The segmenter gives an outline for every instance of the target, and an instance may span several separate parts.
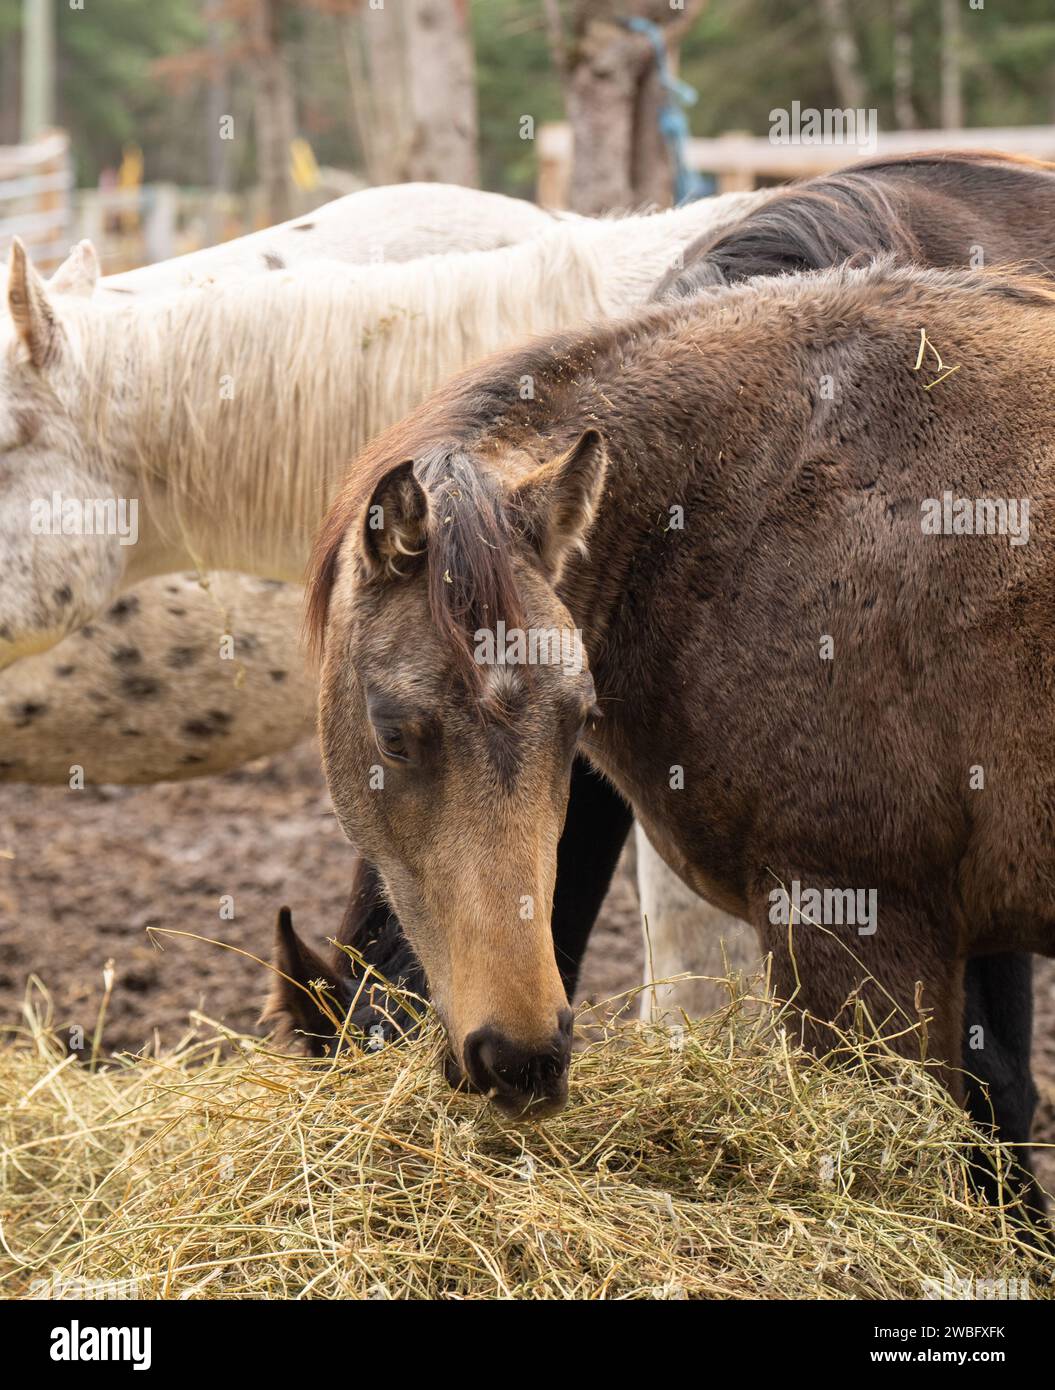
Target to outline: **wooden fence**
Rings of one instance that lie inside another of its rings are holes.
[[[104,274],[118,273],[222,242],[268,225],[262,190],[256,189],[234,192],[179,187],[168,183],[148,183],[133,187],[75,189],[68,135],[63,131],[52,131],[29,144],[0,147],[0,269],[5,264],[11,241],[16,234],[24,241],[35,265],[47,274],[59,265],[74,242],[86,237],[94,243]],[[324,202],[363,187],[362,179],[343,170],[320,168],[313,189],[297,191],[296,215],[307,213]]]
[[[833,171],[870,156],[894,157],[915,152],[948,149],[994,150],[1055,161],[1055,126],[902,131],[878,134],[873,149],[861,148],[853,144],[825,143],[789,144],[735,132],[711,139],[690,139],[687,144],[687,162],[694,171],[715,175],[720,192],[750,190],[765,182],[779,182]],[[572,129],[565,123],[552,123],[538,127],[538,202],[544,207],[567,208],[573,152]]]
[[[73,176],[68,137],[63,131],[51,131],[29,144],[14,146],[0,146],[0,257],[5,259],[12,237],[17,234],[25,243],[35,264],[45,271],[53,270],[64,257],[70,246]]]

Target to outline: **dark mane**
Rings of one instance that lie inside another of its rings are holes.
[[[430,603],[438,629],[455,639],[454,651],[466,646],[465,635],[502,617],[512,627],[520,608],[510,564],[508,523],[498,501],[498,480],[469,456],[474,441],[502,420],[508,438],[522,425],[524,436],[532,434],[534,398],[521,395],[521,382],[531,377],[535,396],[560,392],[619,337],[615,325],[601,325],[588,333],[571,331],[530,340],[468,367],[438,388],[423,404],[368,445],[326,515],[316,537],[306,577],[305,639],[316,662],[322,656],[330,599],[337,578],[341,548],[349,528],[360,521],[377,486],[388,471],[408,459],[415,459],[415,475],[434,499],[428,537]],[[442,509],[444,497],[455,501],[455,508]],[[445,477],[451,479],[460,496],[455,498]],[[473,661],[474,677],[479,678],[483,669]],[[448,514],[454,519],[444,526],[442,518]]]
[[[1038,161],[993,153],[954,151],[869,159],[837,173],[816,177],[794,184],[720,234],[706,233],[686,248],[683,268],[672,269],[658,284],[652,297],[668,303],[710,287],[727,285],[753,277],[816,271],[848,262],[863,263],[889,254],[902,263],[935,263],[920,233],[926,214],[921,211],[920,180],[925,178],[939,197],[944,191],[970,202],[972,178],[1009,184],[1004,193],[1012,197],[1014,181],[1055,172],[1055,166]]]
[[[902,155],[877,155],[855,162],[846,172],[890,170],[978,168],[983,165],[994,165],[1012,172],[1019,168],[1050,173],[1055,172],[1055,163],[1024,154],[1014,154],[996,150],[971,149],[967,150],[928,150]]]
[[[718,235],[705,234],[685,250],[685,268],[671,270],[655,289],[654,298],[667,301],[688,296],[707,287],[727,285],[753,277],[797,273],[829,268],[857,257],[872,259],[889,253],[901,261],[918,259],[919,244],[903,216],[899,197],[877,182],[848,172],[813,181],[812,186],[793,187]]]
[[[414,472],[430,501],[426,550],[430,609],[434,622],[476,681],[483,669],[472,660],[471,633],[502,618],[511,626],[519,621],[519,601],[510,563],[507,526],[497,479],[468,456],[467,443],[499,414],[519,403],[519,373],[509,370],[510,354],[505,352],[446,383],[405,419],[386,430],[368,446],[327,513],[315,541],[307,573],[305,637],[316,660],[321,657],[331,596],[338,573],[341,548],[350,527],[359,523],[379,482],[392,468],[409,458],[415,460]],[[528,348],[521,353],[525,361],[535,362]]]
[[[430,500],[425,560],[431,621],[446,646],[454,654],[457,667],[472,689],[480,685],[486,668],[474,660],[472,635],[480,629],[493,629],[500,618],[510,627],[522,626],[519,594],[511,563],[510,531],[502,503],[502,490],[498,478],[460,450],[445,447],[432,450],[415,464],[414,473]]]

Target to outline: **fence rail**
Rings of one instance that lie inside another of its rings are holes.
[[[26,145],[0,147],[0,254],[5,256],[13,236],[17,234],[23,239],[35,264],[45,271],[53,270],[66,254],[70,243],[73,175],[68,136],[63,131],[53,131]]]
[[[18,235],[25,243],[35,265],[47,274],[59,265],[76,239],[92,239],[105,274],[118,273],[222,242],[268,225],[264,195],[259,188],[233,192],[181,187],[166,183],[150,183],[129,187],[75,189],[68,134],[54,130],[26,145],[0,146],[0,268],[6,260],[12,237]],[[316,187],[298,192],[296,214],[306,213],[325,201],[364,187],[362,180],[346,171],[320,167]]]
[[[835,171],[865,157],[896,157],[923,151],[968,149],[1030,156],[1050,161],[1055,160],[1055,125],[1000,128],[968,128],[953,130],[922,130],[879,133],[872,149],[849,143],[785,143],[735,132],[715,138],[692,138],[687,143],[687,162],[694,171],[715,175],[720,192],[751,190],[762,180],[784,181]],[[568,123],[550,123],[538,127],[538,200],[542,206],[559,208],[568,206],[574,138]]]

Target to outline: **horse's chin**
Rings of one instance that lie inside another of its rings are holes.
[[[566,1078],[562,1089],[555,1095],[535,1098],[519,1103],[504,1102],[496,1096],[490,1098],[495,1113],[510,1124],[520,1126],[538,1123],[558,1114],[566,1107],[568,1098],[568,1088]]]
[[[558,1090],[553,1095],[527,1098],[505,1098],[497,1091],[485,1091],[468,1077],[452,1050],[448,1047],[444,1055],[443,1064],[445,1078],[454,1090],[484,1098],[495,1116],[512,1125],[534,1124],[555,1115],[565,1108],[568,1098],[568,1076],[566,1071]]]

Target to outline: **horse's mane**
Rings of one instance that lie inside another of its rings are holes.
[[[516,337],[578,318],[585,322],[604,313],[602,277],[591,234],[562,227],[510,248],[435,257],[409,263],[362,267],[324,262],[108,304],[64,299],[61,317],[72,327],[87,392],[89,428],[108,457],[118,451],[147,495],[161,483],[179,509],[216,514],[219,529],[229,514],[230,472],[245,467],[247,507],[237,523],[259,535],[302,533],[307,546],[329,495],[366,442],[419,403],[424,392],[474,358],[493,352]],[[164,458],[151,451],[163,440]]]
[[[482,629],[494,630],[500,619],[510,628],[522,626],[521,602],[512,565],[511,528],[504,505],[501,479],[460,446],[440,443],[422,449],[419,436],[413,472],[428,501],[423,550],[391,567],[395,572],[406,575],[408,566],[420,564],[425,573],[431,622],[445,647],[454,657],[456,669],[474,695],[483,693],[485,670],[473,657],[472,635]],[[307,632],[317,655],[320,651],[331,589],[337,573],[338,555],[346,532],[358,522],[361,535],[365,530],[364,512],[370,498],[399,454],[400,431],[395,430],[386,446],[373,451],[363,470],[331,513],[319,537],[308,586]],[[433,427],[450,418],[440,401]]]
[[[472,690],[481,688],[485,669],[475,661],[471,645],[472,634],[482,629],[492,629],[500,619],[510,628],[523,626],[520,599],[511,561],[510,529],[503,503],[500,479],[461,451],[441,447],[425,455],[415,467],[415,474],[430,500],[430,523],[425,547],[430,614],[436,631],[456,661],[456,666]]]
[[[716,238],[704,237],[688,248],[685,254],[686,269],[671,271],[656,288],[655,298],[680,297],[711,286],[728,285],[743,279],[824,269],[859,256],[891,254],[902,260],[916,260],[918,245],[897,204],[896,195],[871,180],[848,174],[833,175],[810,187],[789,191]]]
[[[469,634],[503,616],[511,626],[520,607],[509,553],[516,521],[504,515],[500,479],[487,460],[496,443],[531,452],[533,429],[532,412],[519,397],[519,382],[527,375],[535,382],[536,396],[549,402],[548,427],[576,431],[586,423],[599,424],[611,447],[633,413],[633,404],[619,399],[620,383],[632,379],[636,357],[653,353],[656,339],[670,334],[690,341],[704,320],[717,345],[770,313],[786,324],[788,303],[808,312],[809,337],[831,322],[845,335],[847,323],[873,323],[877,305],[944,305],[970,323],[980,300],[1001,299],[1009,304],[1055,310],[1055,289],[1047,279],[999,270],[942,269],[903,266],[888,254],[861,268],[843,263],[816,275],[754,279],[728,287],[712,287],[686,302],[646,306],[633,315],[601,322],[589,329],[524,344],[471,367],[434,393],[423,405],[372,443],[348,479],[318,532],[309,568],[305,633],[317,658],[321,653],[344,542],[352,527],[365,525],[365,509],[386,472],[408,459],[415,460],[414,473],[431,501],[425,546],[431,618],[457,658],[470,665]],[[605,432],[605,411],[615,410],[611,429]]]
[[[733,226],[715,233],[704,233],[685,250],[684,269],[673,269],[658,283],[653,296],[660,301],[681,298],[715,285],[728,285],[747,278],[821,270],[847,262],[859,264],[888,254],[903,262],[922,261],[921,248],[905,211],[911,184],[900,189],[894,177],[879,181],[876,175],[907,176],[942,171],[957,177],[967,170],[998,165],[1014,176],[1021,170],[1055,172],[1055,166],[1026,158],[987,152],[953,151],[869,159],[837,173],[819,176],[792,185]]]
[[[341,550],[348,530],[360,521],[384,475],[407,458],[415,459],[415,476],[429,499],[425,548],[431,616],[437,628],[472,666],[474,679],[481,674],[468,649],[469,632],[504,619],[509,626],[518,625],[520,604],[509,558],[509,532],[498,479],[469,455],[471,440],[500,415],[523,407],[519,384],[530,368],[537,372],[541,352],[550,359],[573,334],[505,351],[464,371],[433,393],[410,417],[400,421],[371,442],[348,477],[317,534],[308,570],[305,634],[316,659],[321,656],[331,595],[337,578]]]

